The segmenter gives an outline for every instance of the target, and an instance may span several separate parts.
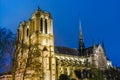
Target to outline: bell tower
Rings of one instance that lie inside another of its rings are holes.
[[[16,58],[14,70],[14,80],[48,80],[55,80],[55,76],[56,68],[54,52],[54,42],[53,25],[53,21],[51,16],[50,13],[40,10],[39,6],[38,9],[34,12],[29,20],[30,21],[25,21],[21,23],[18,29],[18,33],[17,40],[15,58]]]

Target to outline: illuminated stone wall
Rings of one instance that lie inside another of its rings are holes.
[[[99,69],[104,70],[108,68],[107,61],[104,50],[101,45],[96,46],[98,47],[94,47],[94,51],[92,52],[94,52],[93,56],[95,67]]]
[[[60,75],[62,74],[66,74],[66,75],[70,76],[70,77],[75,79],[78,80],[78,79],[75,73],[75,70],[85,70],[83,69],[91,66],[87,65],[89,66],[86,66],[85,62],[87,59],[88,58],[75,56],[70,55],[60,54],[56,54],[56,72],[57,70],[56,75],[57,73],[56,77],[57,75],[57,80],[58,80]]]
[[[18,80],[55,80],[56,68],[56,63],[54,55],[54,41],[53,28],[53,24],[51,16],[49,13],[42,11],[39,9],[37,9],[33,15],[32,13],[32,16],[29,21],[25,21],[20,24],[18,30],[16,50],[15,56],[16,60],[14,63],[15,63],[13,70],[14,70],[14,74],[13,79]]]

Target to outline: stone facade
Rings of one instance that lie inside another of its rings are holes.
[[[54,52],[54,41],[53,28],[53,24],[51,16],[49,13],[42,11],[39,8],[32,16],[29,21],[25,22],[25,21],[21,23],[18,29],[18,33],[16,49],[16,54],[15,56],[16,60],[14,68],[14,77],[12,77],[16,80],[56,80],[55,78],[56,66],[55,66],[56,64]]]
[[[60,75],[62,74],[66,74],[75,79],[78,80],[78,76],[77,78],[75,71],[80,69],[81,73],[83,70],[90,70],[91,67],[98,68],[102,70],[103,70],[111,66],[110,63],[106,58],[105,53],[103,46],[99,45],[93,45],[92,47],[86,48],[85,49],[82,33],[82,29],[80,32],[80,36],[79,47],[78,49],[74,49],[62,47],[58,47],[54,46],[54,42],[53,25],[53,21],[51,16],[50,13],[43,11],[38,8],[32,15],[29,21],[25,21],[21,23],[20,24],[17,33],[16,48],[15,53],[15,57],[14,66],[12,72],[11,79],[7,79],[10,80],[58,80]],[[4,78],[0,80],[5,80]],[[108,61],[109,62],[109,66],[108,63]],[[80,75],[83,76],[82,74]]]

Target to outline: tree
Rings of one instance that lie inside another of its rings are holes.
[[[1,62],[0,67],[1,68],[4,69],[3,71],[2,72],[5,70],[4,68],[6,67],[6,65],[10,67],[6,68],[7,70],[8,68],[7,72],[9,69],[10,68],[12,67],[12,60],[14,55],[14,51],[15,47],[14,49],[15,41],[15,35],[9,30],[5,28],[0,28],[0,64]]]
[[[107,80],[114,80],[112,79],[116,80],[120,80],[120,69],[116,67],[115,68],[113,67],[110,68],[104,71],[105,76]]]
[[[95,80],[104,80],[104,75],[102,70],[96,69],[91,69],[91,73],[94,77],[92,78]]]
[[[61,74],[59,78],[59,80],[70,80],[70,77],[69,76],[65,74]]]

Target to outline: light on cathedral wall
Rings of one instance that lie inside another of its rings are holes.
[[[43,39],[42,43],[43,41],[43,45],[46,45],[46,39]]]
[[[96,58],[97,57],[98,59],[98,55],[96,54],[94,54]],[[95,52],[97,53],[99,51]]]
[[[112,67],[112,62],[111,61],[107,61],[107,65],[111,67]]]

